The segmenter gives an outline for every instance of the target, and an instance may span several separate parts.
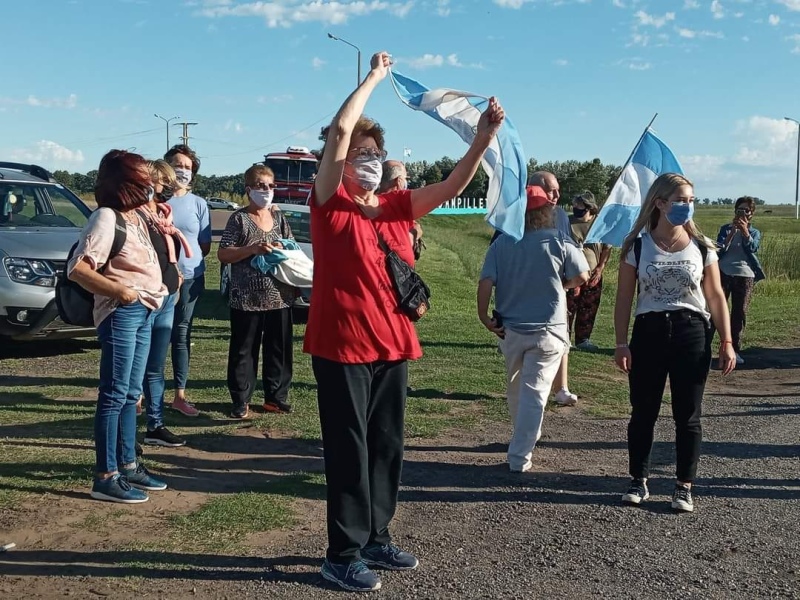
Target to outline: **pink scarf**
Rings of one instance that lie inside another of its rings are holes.
[[[177,264],[177,255],[173,236],[178,236],[186,258],[192,258],[192,252],[187,240],[180,230],[173,224],[172,207],[166,203],[159,203],[157,206],[157,212],[147,211],[148,218],[157,228],[164,238],[168,253],[170,263]]]

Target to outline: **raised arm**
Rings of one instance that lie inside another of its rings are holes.
[[[448,200],[458,196],[472,180],[480,164],[481,159],[503,122],[505,115],[502,107],[495,97],[489,99],[489,106],[480,117],[476,135],[469,149],[445,181],[412,190],[411,198],[413,218],[417,219],[429,213]]]
[[[346,100],[335,116],[330,127],[325,145],[322,159],[314,183],[316,206],[323,206],[334,194],[341,183],[345,161],[350,144],[353,130],[358,120],[362,115],[367,102],[378,83],[386,77],[391,62],[388,53],[381,52],[374,55],[371,60],[371,70],[365,79]]]

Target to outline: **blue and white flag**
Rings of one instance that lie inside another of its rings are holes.
[[[670,148],[648,129],[641,139],[631,159],[624,169],[610,192],[609,196],[595,220],[584,243],[604,243],[620,248],[624,239],[632,229],[647,193],[657,177],[664,173],[673,173],[684,174],[680,165]]]
[[[482,165],[489,178],[486,221],[493,227],[519,240],[523,237],[525,226],[527,165],[519,134],[507,115],[504,122],[482,159]],[[469,145],[474,140],[480,115],[488,106],[488,98],[467,92],[448,89],[431,90],[414,80],[392,71],[391,78],[397,94],[405,104],[414,109],[424,112],[453,130]]]

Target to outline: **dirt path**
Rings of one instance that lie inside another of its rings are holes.
[[[552,598],[652,596],[667,598],[800,597],[800,348],[750,356],[747,368],[722,381],[714,372],[705,405],[703,457],[696,492],[696,514],[674,516],[667,508],[673,473],[673,433],[667,410],[659,422],[653,457],[652,498],[641,510],[622,507],[617,501],[626,484],[625,420],[593,420],[570,408],[548,414],[533,473],[510,474],[503,460],[510,427],[500,423],[430,441],[414,439],[408,444],[399,512],[394,528],[398,543],[419,554],[422,568],[414,573],[384,575],[381,596],[389,598]],[[0,527],[19,547],[0,556],[0,596],[35,598],[75,597],[224,598],[334,598],[342,595],[323,584],[318,574],[324,543],[324,502],[312,499],[300,501],[301,523],[290,530],[252,536],[246,545],[252,550],[240,556],[197,554],[190,547],[174,553],[127,552],[125,566],[118,566],[113,531],[83,527],[89,508],[98,518],[114,518],[118,528],[142,542],[157,536],[166,511],[191,510],[206,498],[200,491],[235,492],[280,473],[322,470],[319,445],[268,438],[251,429],[234,438],[210,438],[193,449],[159,451],[158,461],[170,465],[171,492],[155,495],[150,503],[121,513],[118,506],[86,502],[83,493],[41,496],[25,514],[0,518]]]

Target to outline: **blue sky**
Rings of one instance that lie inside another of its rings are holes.
[[[365,73],[371,53],[384,48],[396,58],[396,69],[430,87],[449,87],[499,97],[521,133],[526,154],[541,161],[595,158],[621,165],[654,112],[660,113],[653,128],[678,156],[701,197],[756,195],[773,202],[793,202],[797,126],[782,117],[800,118],[800,0],[369,0],[365,1],[129,0],[41,0],[3,3],[5,57],[0,88],[0,159],[32,160],[50,168],[84,172],[96,167],[102,154],[111,147],[133,148],[151,158],[165,151],[165,125],[153,113],[200,123],[189,130],[207,175],[240,172],[267,153],[293,144],[315,147],[320,126],[327,122],[356,83],[356,50],[326,37],[329,31],[362,47]],[[404,146],[412,149],[412,160],[460,156],[466,148],[455,134],[427,117],[402,106],[386,80],[375,93],[366,110],[386,128],[389,154],[401,158]],[[176,143],[180,128],[171,128],[171,142]]]

